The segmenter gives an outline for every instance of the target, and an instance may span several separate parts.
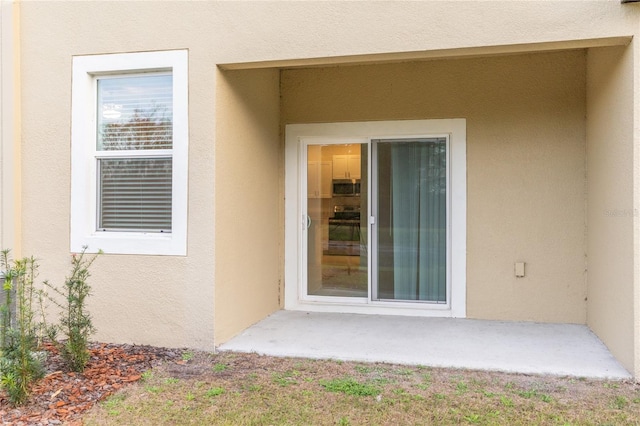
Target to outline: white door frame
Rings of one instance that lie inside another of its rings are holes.
[[[285,309],[324,312],[341,312],[419,316],[466,317],[466,119],[440,119],[436,120],[420,120],[299,124],[287,125],[285,131]],[[303,195],[306,188],[302,188],[306,169],[302,167],[304,156],[302,140],[307,138],[382,139],[448,133],[450,142],[450,207],[450,261],[448,275],[451,284],[450,301],[447,305],[438,304],[367,301],[325,298],[310,300],[304,297],[304,280],[306,275],[302,262],[304,247],[304,231],[307,227]]]

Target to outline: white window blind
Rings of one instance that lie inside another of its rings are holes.
[[[97,124],[96,157],[98,173],[98,193],[97,226],[99,231],[172,232],[172,173],[173,115],[172,74],[141,74],[137,76],[98,78],[97,83]]]
[[[100,187],[100,203],[98,227],[103,230],[117,230],[124,231],[131,230],[151,232],[171,232],[172,176],[172,158],[146,158],[144,159],[99,159]]]

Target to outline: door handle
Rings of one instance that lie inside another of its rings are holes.
[[[310,216],[307,215],[307,219],[306,228],[309,229],[311,225],[311,221],[312,223]]]

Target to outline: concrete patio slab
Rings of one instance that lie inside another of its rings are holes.
[[[221,351],[255,352],[264,355],[379,362],[540,374],[565,375],[582,377],[623,379],[632,377],[610,353],[601,341],[585,325],[489,321],[481,320],[441,318],[425,318],[392,316],[278,311],[219,347]]]

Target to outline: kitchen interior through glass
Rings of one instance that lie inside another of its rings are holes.
[[[314,296],[357,297],[364,298],[368,297],[367,208],[367,144],[348,144],[307,145],[307,224],[308,228],[307,249],[307,295]]]

